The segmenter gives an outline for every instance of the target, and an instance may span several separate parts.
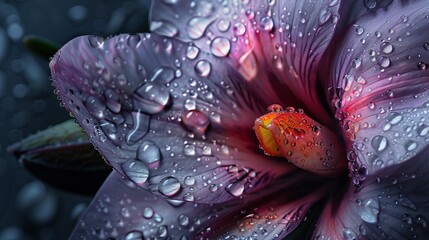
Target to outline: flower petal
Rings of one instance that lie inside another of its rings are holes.
[[[184,44],[178,41],[149,34],[131,35],[122,35],[104,41],[95,37],[81,37],[71,41],[61,49],[51,62],[54,84],[67,109],[74,115],[82,127],[89,135],[92,142],[115,169],[142,187],[172,198],[203,202],[217,202],[224,201],[255,190],[263,186],[276,177],[289,171],[293,168],[283,161],[267,157],[257,150],[258,143],[252,129],[255,118],[263,111],[259,104],[274,100],[274,96],[261,91],[258,84],[247,84],[232,68],[228,59],[218,59],[197,49],[193,44]]]
[[[427,184],[429,180],[429,147],[428,147],[410,160],[398,165],[387,167],[377,176],[370,176],[363,184],[361,188],[354,192],[355,188],[350,186],[348,194],[342,200],[341,205],[332,200],[319,219],[318,227],[314,236],[318,239],[415,239],[424,239],[427,235],[429,231],[428,223],[429,217],[429,185]]]
[[[333,35],[338,18],[339,0],[303,1],[268,1],[264,0],[246,1],[201,1],[184,0],[180,1],[153,1],[151,13],[151,30],[159,34],[176,37],[186,42],[193,42],[204,51],[216,53],[227,46],[230,58],[238,65],[239,71],[248,81],[260,81],[256,72],[265,71],[270,73],[269,81],[280,81],[281,87],[278,91],[283,98],[297,99],[293,107],[305,108],[318,121],[326,124],[331,120],[324,109],[319,98],[317,90],[316,70],[320,59]],[[219,39],[222,39],[229,44],[219,44]]]
[[[292,177],[286,182],[275,184],[265,189],[261,193],[251,195],[244,199],[236,199],[227,203],[219,204],[198,204],[175,200],[168,200],[140,189],[134,184],[121,178],[117,172],[112,172],[77,225],[71,239],[106,239],[110,238],[127,239],[154,239],[158,238],[199,239],[217,239],[227,237],[241,237],[258,235],[258,239],[273,239],[276,235],[279,239],[291,232],[303,219],[310,205],[324,195],[316,181],[311,182],[307,185],[302,185],[302,181],[309,182],[307,178],[302,176]],[[291,195],[286,191],[279,194],[279,189],[290,189],[297,188],[296,194]],[[266,201],[267,197],[272,200]]]
[[[139,189],[133,184],[122,179],[118,173],[112,172],[85,213],[79,221],[70,239],[104,239],[113,238],[134,240],[162,238],[170,236],[181,237],[188,237],[194,235],[193,231],[197,227],[205,220],[197,218],[198,214],[204,211],[209,206],[203,204],[197,205],[175,201],[167,201],[160,197],[143,190]]]
[[[343,128],[345,137],[350,143],[349,149],[354,151],[349,152],[350,169],[353,173],[355,183],[365,178],[365,174],[371,174],[387,166],[401,163],[409,159],[417,154],[428,145],[429,121],[427,117],[429,106],[429,51],[428,34],[429,28],[428,9],[425,3],[416,3],[405,6],[398,4],[392,4],[387,11],[379,10],[375,17],[362,19],[356,23],[356,29],[351,29],[338,49],[341,49],[333,60],[333,66],[331,70],[331,100]]]

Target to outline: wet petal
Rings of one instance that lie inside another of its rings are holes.
[[[263,186],[276,177],[292,169],[288,164],[256,153],[258,144],[252,129],[253,123],[262,108],[258,105],[272,100],[272,96],[260,91],[259,85],[244,85],[244,80],[232,68],[226,59],[218,59],[201,51],[195,56],[195,46],[155,35],[141,34],[136,36],[122,35],[104,41],[95,37],[81,37],[71,41],[55,56],[51,64],[55,86],[66,107],[74,116],[90,137],[92,142],[115,169],[142,187],[172,198],[194,201],[215,202],[228,200]],[[217,186],[215,191],[209,190],[212,185]]]
[[[299,182],[299,176],[295,176],[287,183],[283,182],[280,186],[270,186],[272,189],[264,189],[262,192],[241,200],[236,200],[239,204],[247,206],[241,209],[237,209],[228,216],[222,215],[230,221],[223,221],[220,219],[211,226],[210,232],[202,233],[205,239],[267,239],[282,239],[287,236],[300,224],[305,221],[305,217],[310,207],[324,195],[326,188],[314,185],[309,179],[302,179]],[[290,194],[291,190],[295,194]]]
[[[372,176],[368,178],[357,192],[352,192],[356,189],[351,185],[348,194],[343,199],[340,205],[338,205],[338,199],[332,200],[320,218],[315,236],[319,239],[330,238],[337,239],[359,239],[363,238],[374,239],[424,239],[427,235],[429,231],[428,223],[429,215],[429,186],[427,183],[429,180],[429,149],[428,147],[410,160],[401,164],[385,168],[378,176]]]
[[[210,215],[204,218],[197,218],[198,214],[203,212],[210,206],[202,204],[197,205],[175,201],[169,202],[160,197],[143,190],[139,189],[133,184],[122,179],[118,173],[113,172],[106,181],[89,207],[87,211],[78,223],[70,239],[105,239],[112,238],[136,240],[162,238],[172,236],[187,239],[194,234],[195,228],[199,228],[202,222],[205,222]]]
[[[429,105],[429,83],[427,79],[429,75],[429,45],[427,37],[429,23],[427,6],[423,3],[416,3],[405,6],[395,4],[390,6],[387,11],[382,10],[378,11],[376,17],[357,21],[355,29],[351,29],[347,34],[345,40],[340,46],[340,50],[334,59],[331,77],[330,99],[344,132],[346,140],[350,142],[350,150],[349,154],[350,166],[355,182],[360,182],[359,178],[364,179],[366,174],[370,174],[384,167],[404,162],[417,154],[428,145],[429,121],[427,117]]]
[[[85,214],[80,220],[73,234],[71,239],[117,238],[122,239],[148,239],[173,237],[183,239],[213,239],[251,236],[260,239],[272,239],[276,237],[280,238],[291,232],[303,219],[309,207],[323,195],[323,190],[314,179],[309,179],[305,176],[291,176],[276,183],[265,189],[259,194],[252,194],[247,197],[220,204],[198,204],[175,200],[170,200],[154,195],[147,191],[141,190],[134,184],[121,178],[118,173],[113,172],[104,184]],[[279,193],[279,189],[299,189],[292,195],[286,191]],[[303,186],[302,182],[308,183]],[[264,201],[268,198],[273,200]]]
[[[331,120],[329,118],[320,102],[317,92],[316,70],[320,59],[332,37],[339,15],[339,0],[305,1],[265,1],[260,0],[252,1],[197,1],[185,0],[183,1],[154,1],[152,6],[151,25],[151,30],[162,35],[173,36],[187,42],[193,42],[204,51],[212,52],[217,56],[223,56],[223,50],[227,48],[229,57],[237,64],[239,72],[249,81],[260,81],[259,72],[268,72],[270,78],[264,79],[271,82],[279,81],[281,86],[277,92],[285,99],[296,99],[295,107],[305,108],[307,112],[311,112],[317,120],[325,124]]]

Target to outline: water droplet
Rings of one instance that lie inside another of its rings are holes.
[[[172,37],[177,36],[179,32],[178,28],[176,26],[169,22],[163,21],[151,21],[150,27],[150,31],[154,33],[156,33],[163,36]]]
[[[181,187],[179,180],[174,177],[166,177],[160,181],[158,188],[158,191],[165,196],[170,197],[175,195],[180,191]]]
[[[376,8],[377,6],[377,0],[364,0],[364,5],[367,9],[372,10]]]
[[[195,70],[197,74],[198,75],[202,77],[208,77],[211,71],[211,65],[208,61],[204,60],[200,60],[200,62],[199,60],[195,66]]]
[[[418,64],[418,68],[421,70],[425,70],[429,69],[429,64],[427,64],[423,62],[419,62]]]
[[[422,136],[427,136],[429,132],[429,126],[425,124],[420,125],[422,126],[417,127],[417,130],[416,128],[418,135],[424,137]]]
[[[378,63],[381,67],[385,68],[389,67],[391,65],[391,61],[390,58],[383,56],[382,56],[378,59]]]
[[[325,23],[331,18],[332,14],[330,10],[328,9],[324,9],[324,10],[320,12],[319,19],[320,24],[324,24]]]
[[[364,28],[362,26],[358,25],[355,26],[355,31],[357,35],[360,35],[364,33]]]
[[[428,42],[424,44],[424,48],[429,51],[429,42]]]
[[[158,236],[163,238],[167,237],[168,233],[168,229],[167,226],[163,225],[159,227],[158,226],[157,234],[158,232]]]
[[[415,141],[411,140],[408,140],[405,144],[405,149],[408,151],[412,151],[416,149],[418,145]]]
[[[412,217],[408,214],[403,214],[402,219],[402,221],[406,223],[407,224],[412,225],[413,223]]]
[[[369,199],[363,203],[361,211],[358,211],[358,213],[362,220],[369,223],[376,223],[378,219],[378,215],[380,210],[380,206],[378,201],[373,199]]]
[[[391,112],[387,117],[387,121],[388,120],[390,124],[395,125],[402,121],[403,118],[401,114],[395,112]]]
[[[227,186],[226,189],[230,194],[236,197],[237,197],[241,196],[244,192],[244,184],[242,182],[238,181],[233,183],[232,183]]]
[[[186,101],[185,99],[184,108],[187,110],[195,110],[196,108],[196,101],[193,99],[187,99]]]
[[[160,67],[162,68],[157,68],[154,73],[151,77],[149,81],[150,82],[161,85],[168,83],[170,83],[175,77],[175,73],[174,69],[166,67]]]
[[[149,176],[149,170],[147,166],[142,162],[137,160],[128,160],[128,161],[122,164],[122,169],[127,177],[136,184],[142,187],[147,180]]]
[[[350,229],[344,229],[343,231],[344,239],[347,240],[357,240],[357,236],[355,232]]]
[[[119,113],[121,109],[121,104],[119,96],[115,91],[111,89],[107,89],[104,94],[105,96],[106,101],[106,105],[108,109],[115,113]]]
[[[331,0],[328,4],[329,7],[332,7],[338,4],[339,2],[339,0]]]
[[[190,187],[191,186],[195,185],[196,181],[196,179],[192,176],[186,176],[184,180],[184,183],[185,185]]]
[[[191,60],[193,60],[198,56],[199,52],[199,48],[195,47],[197,46],[189,45],[191,46],[188,46],[186,53],[186,57]]]
[[[141,240],[145,239],[143,237],[143,233],[139,231],[131,231],[129,232],[125,235],[124,240]]]
[[[103,119],[105,116],[106,108],[104,104],[99,100],[101,99],[91,96],[85,101],[85,105],[89,113],[93,116],[99,119]]]
[[[380,152],[384,151],[387,147],[388,145],[388,141],[386,137],[380,135],[376,135],[372,140],[371,143],[372,147],[377,151]]]
[[[153,114],[161,112],[165,107],[168,103],[170,99],[170,95],[168,89],[165,88],[154,83],[147,83],[139,87],[135,92],[135,99],[136,99],[135,103],[138,104],[140,110],[145,113],[149,114]]]
[[[131,114],[133,122],[133,127],[127,134],[126,138],[126,142],[131,145],[135,143],[145,136],[147,134],[149,126],[149,120],[150,120],[149,116],[144,114],[140,113],[140,109],[138,112],[132,111]]]
[[[211,22],[209,19],[200,17],[194,17],[188,22],[187,29],[188,36],[192,39],[197,39],[201,38]]]
[[[356,69],[360,67],[362,63],[362,62],[361,58],[354,58],[352,61],[352,67]]]
[[[381,51],[386,54],[389,54],[393,52],[394,48],[392,44],[388,42],[383,42],[382,44],[381,42],[380,49]]]
[[[427,219],[423,216],[422,215],[418,215],[416,216],[416,220],[415,222],[423,228],[427,228],[428,224],[428,223]]]
[[[154,213],[154,210],[150,207],[146,207],[145,209],[144,207],[143,213],[143,217],[148,219],[153,217]]]
[[[208,127],[210,122],[208,116],[198,110],[189,110],[184,113],[182,117],[182,121],[185,127],[190,131],[200,136],[204,134]]]
[[[271,105],[267,108],[268,113],[269,112],[280,112],[284,111],[283,107],[281,105],[277,104],[273,104]]]
[[[183,214],[180,214],[178,218],[178,223],[182,226],[188,226],[190,222],[190,221],[189,217]]]
[[[235,36],[241,36],[245,34],[246,30],[246,28],[244,24],[239,22],[234,24],[233,29]]]
[[[185,145],[184,149],[183,150],[184,155],[187,156],[195,156],[196,152],[195,146],[191,145]]]
[[[226,19],[221,19],[220,21],[219,19],[217,26],[219,31],[224,32],[225,32],[229,29],[230,25],[230,21]]]
[[[224,57],[228,55],[231,49],[231,45],[230,41],[226,38],[222,37],[216,37],[211,43],[210,49],[211,49],[212,54],[218,57]]]
[[[404,206],[413,210],[417,210],[417,206],[407,197],[404,195],[400,195],[398,200],[400,204],[401,203]]]
[[[262,18],[260,22],[260,27],[265,30],[270,32],[272,31],[274,27],[274,23],[273,19],[269,16],[266,16]]]
[[[149,167],[154,168],[158,167],[159,164],[161,159],[161,155],[159,147],[153,142],[147,140],[140,144],[138,148],[137,149],[137,153],[136,158],[142,161],[148,165]]]
[[[163,0],[164,3],[168,4],[173,5],[177,4],[179,0]]]

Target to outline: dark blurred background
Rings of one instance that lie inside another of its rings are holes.
[[[8,146],[40,130],[69,119],[68,113],[60,107],[55,95],[49,78],[48,57],[39,55],[25,47],[23,43],[24,37],[30,34],[37,35],[62,45],[76,36],[90,34],[106,37],[120,33],[133,33],[147,31],[147,11],[151,0],[102,0],[80,1],[64,0],[60,1],[50,0],[0,0],[0,240],[34,240],[67,239],[79,215],[83,213],[92,197],[68,193],[51,187],[36,179],[29,172],[22,168],[16,159],[6,151]]]

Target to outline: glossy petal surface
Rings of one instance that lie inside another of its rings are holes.
[[[117,238],[124,239],[152,239],[156,238],[191,239],[207,239],[256,237],[262,239],[282,238],[293,230],[303,219],[310,205],[321,197],[321,189],[313,182],[292,195],[285,193],[278,195],[279,189],[286,187],[293,189],[302,184],[300,180],[311,180],[301,176],[289,178],[287,182],[278,182],[265,189],[259,194],[251,195],[245,199],[237,199],[225,204],[198,204],[181,201],[164,199],[149,192],[140,189],[134,184],[121,178],[118,173],[113,172],[109,177],[78,224],[71,239]],[[261,201],[261,196],[274,199],[270,201]],[[309,193],[310,187],[317,190]]]
[[[428,224],[429,206],[429,186],[427,183],[429,180],[429,148],[427,148],[412,159],[401,164],[393,166],[387,167],[377,176],[372,176],[368,178],[357,192],[350,191],[338,206],[338,199],[332,200],[320,218],[315,236],[319,239],[358,239],[362,238],[375,239],[424,239],[429,232]],[[355,189],[351,185],[350,190]]]
[[[270,100],[270,96],[261,97],[262,92],[257,92],[259,85],[244,84],[244,80],[231,68],[227,59],[218,59],[201,51],[194,57],[195,46],[155,35],[142,34],[133,36],[122,35],[104,41],[94,37],[81,37],[71,41],[57,54],[51,63],[54,82],[65,105],[89,135],[93,143],[114,168],[142,187],[172,198],[203,202],[221,202],[241,195],[263,186],[276,177],[289,171],[292,167],[283,161],[272,159],[256,152],[257,141],[252,131],[253,122],[260,109],[258,105]],[[217,191],[210,191],[212,184]]]
[[[427,146],[429,133],[428,103],[429,99],[429,73],[428,69],[429,57],[429,43],[426,35],[420,33],[429,31],[428,9],[425,3],[417,3],[405,6],[398,4],[392,4],[387,11],[379,10],[375,17],[358,21],[356,25],[360,30],[351,29],[347,34],[338,54],[333,60],[333,65],[331,79],[331,103],[336,109],[336,117],[340,119],[346,140],[351,143],[349,155],[350,169],[353,173],[360,172],[356,178],[365,178],[365,174],[371,174],[385,167],[403,162],[410,159]]]
[[[215,54],[227,46],[230,58],[238,64],[239,72],[249,81],[261,81],[259,75],[261,71],[269,75],[269,81],[278,81],[282,84],[278,91],[281,96],[295,107],[306,108],[316,120],[328,124],[330,120],[321,104],[317,91],[316,71],[320,59],[333,35],[338,18],[339,1],[326,0],[318,1],[264,1],[260,0],[250,1],[199,1],[184,0],[180,1],[154,1],[152,6],[151,23],[151,30],[162,35],[173,36],[187,42],[193,42],[204,51],[211,52]],[[219,44],[219,39],[222,39],[229,44]]]

